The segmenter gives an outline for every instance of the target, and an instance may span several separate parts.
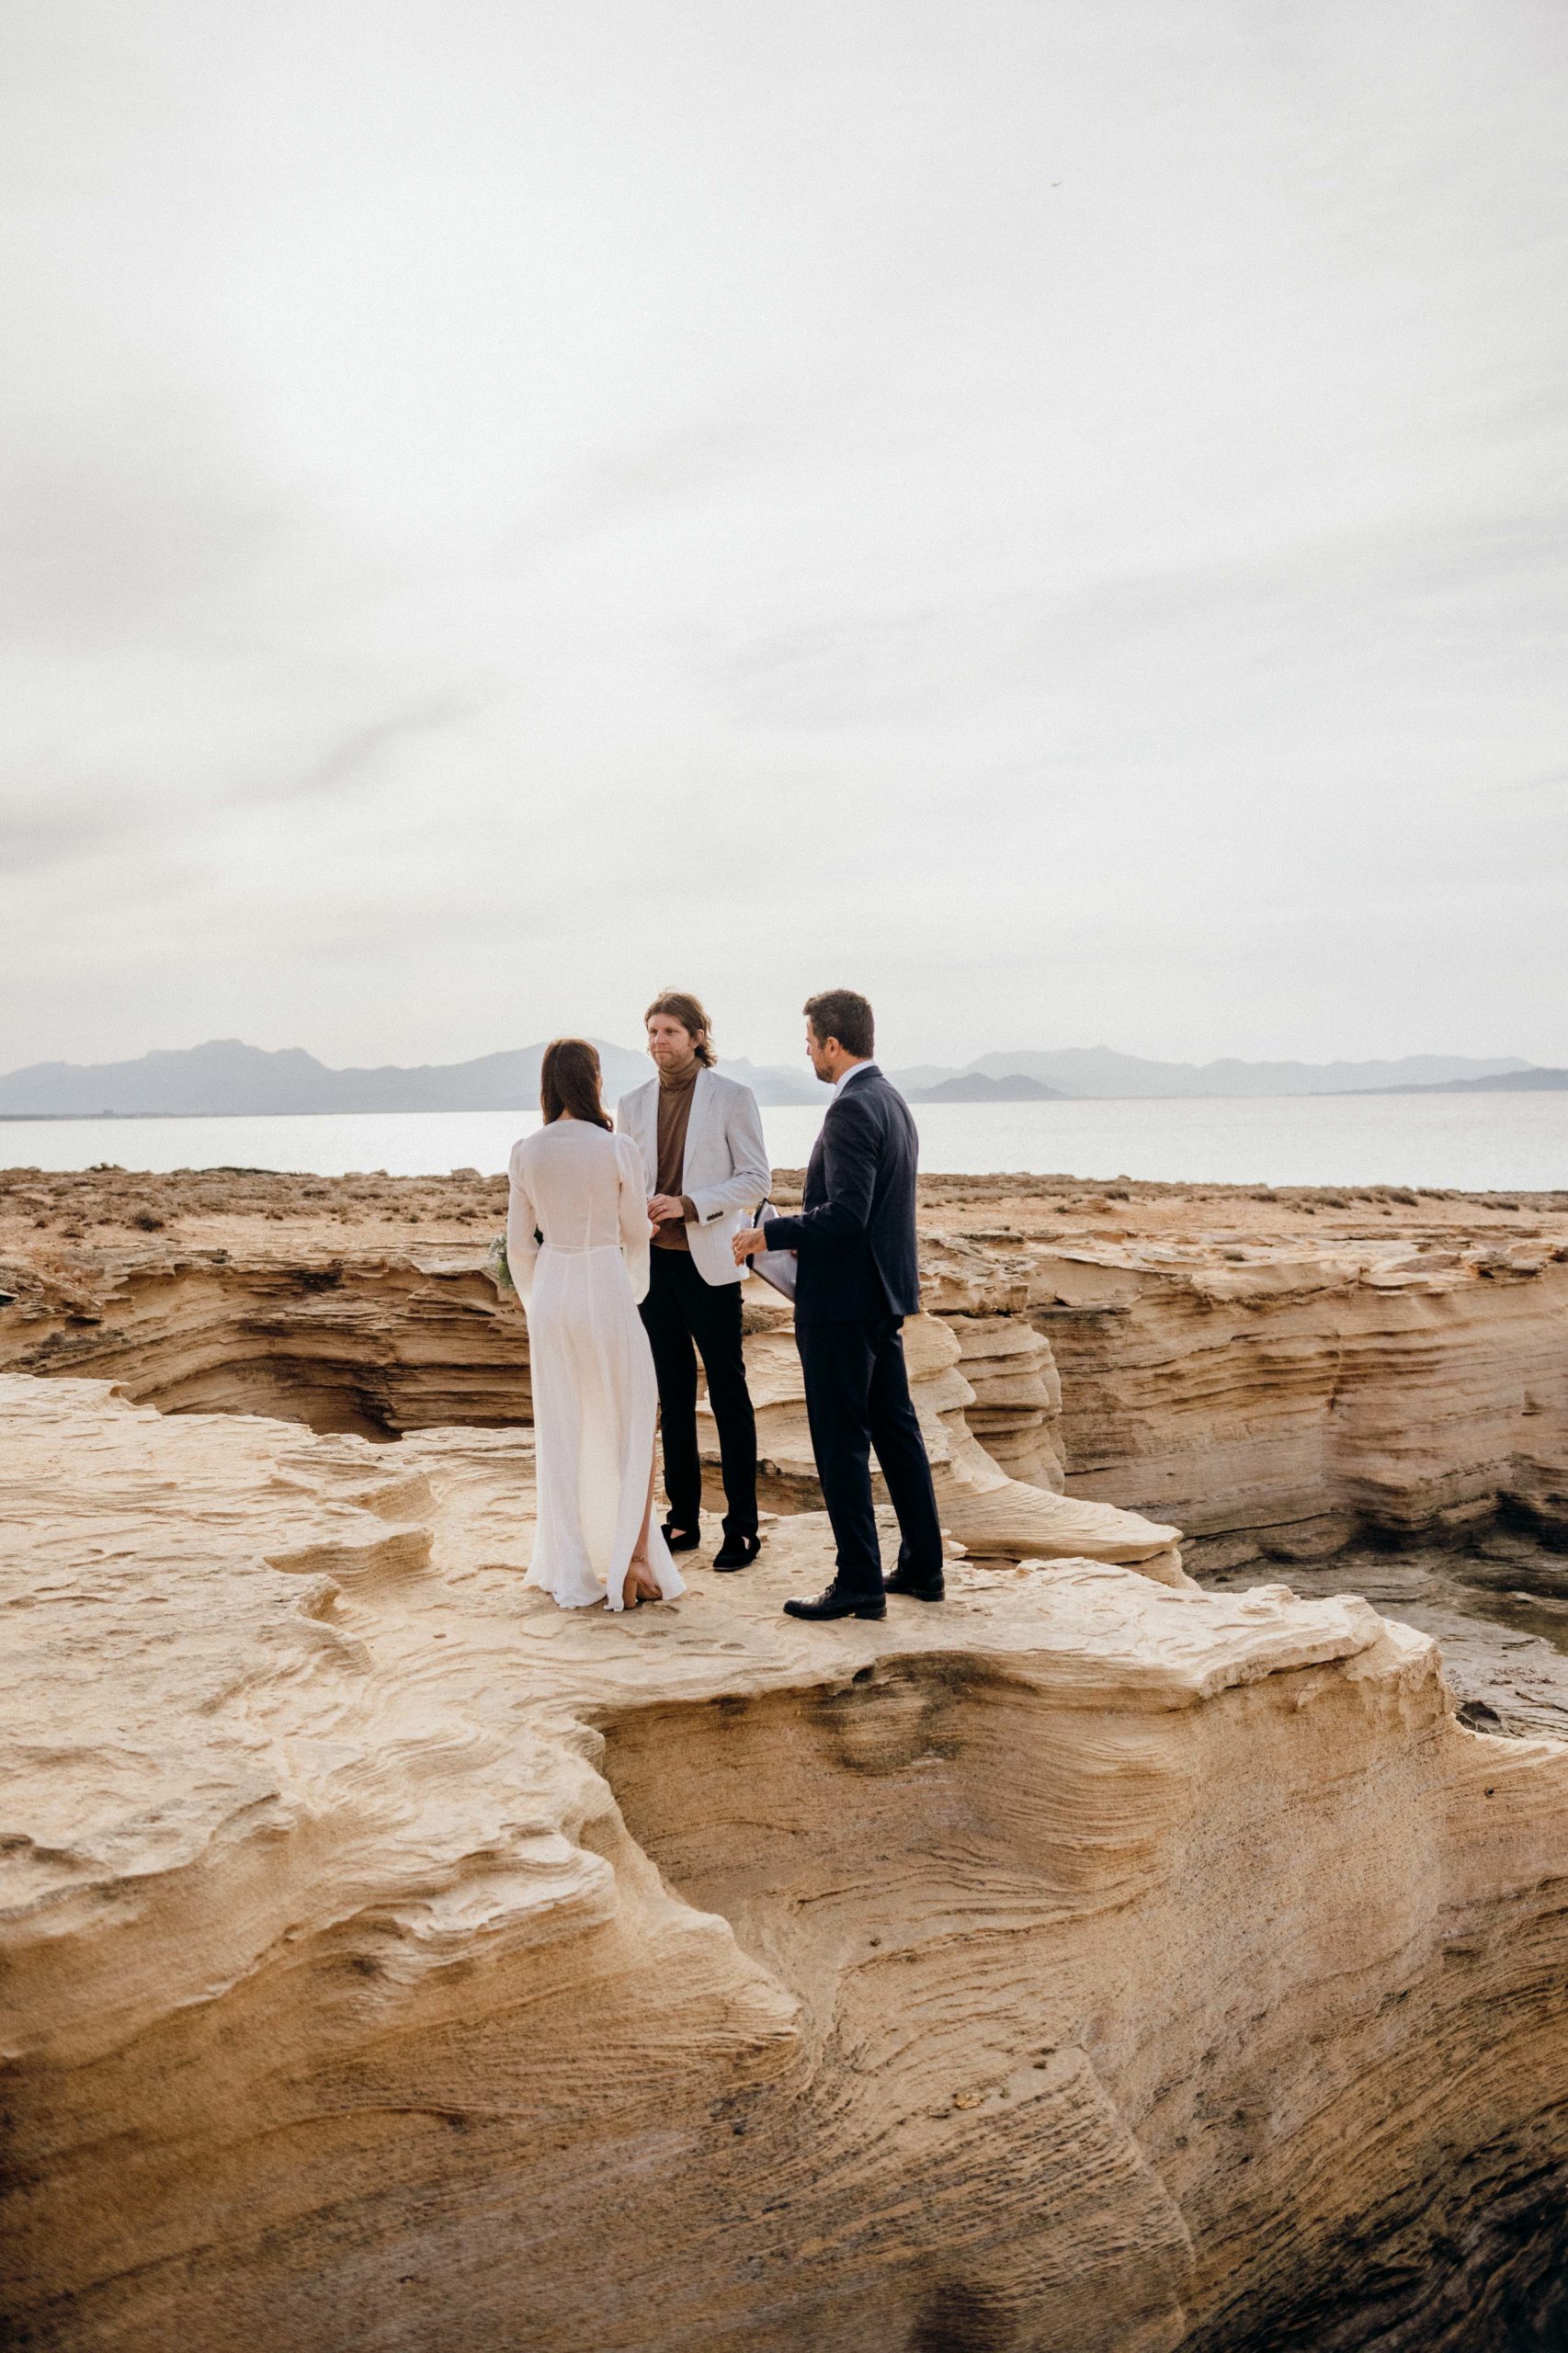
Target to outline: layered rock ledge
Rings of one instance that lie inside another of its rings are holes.
[[[1369,1592],[1441,1639],[1454,1686],[1475,1723],[1521,1731],[1568,1728],[1568,1194],[1467,1196],[1386,1188],[1310,1191],[989,1176],[922,1180],[923,1251],[928,1313],[907,1333],[916,1395],[948,1525],[974,1554],[1018,1560],[1086,1554],[1174,1574],[1179,1527],[1187,1570],[1210,1583],[1256,1583],[1279,1563],[1302,1592]],[[315,1178],[224,1169],[156,1176],[108,1169],[0,1174],[0,1367],[64,1375],[106,1374],[164,1411],[259,1412],[383,1440],[449,1424],[527,1427],[531,1417],[525,1325],[481,1269],[506,1188],[470,1170],[444,1179]],[[769,1501],[789,1511],[817,1504],[795,1354],[775,1296],[754,1283],[746,1315]]]
[[[1568,1536],[1568,1197],[1154,1186],[1006,1176],[922,1180],[923,1260],[930,1324],[915,1348],[927,1381],[927,1435],[946,1414],[955,1463],[971,1438],[1005,1479],[1184,1529],[1204,1563],[1322,1557],[1361,1535],[1395,1542],[1463,1534],[1506,1513],[1560,1540]],[[108,1376],[166,1411],[262,1412],[379,1438],[450,1424],[510,1427],[529,1422],[526,1343],[517,1316],[481,1271],[485,1242],[500,1223],[505,1186],[466,1171],[449,1179],[305,1178],[224,1169],[156,1177],[110,1170],[0,1173],[0,1370]],[[801,1434],[798,1383],[772,1295],[753,1284],[752,1351],[776,1415],[775,1503],[815,1502]]]
[[[6,1769],[0,1867],[9,2117],[6,2341],[66,2353],[222,2353],[264,2341],[301,2353],[529,2353],[1043,2348],[1045,2353],[1241,2353],[1241,2347],[1540,2348],[1561,2342],[1560,2221],[1568,2112],[1560,1987],[1568,1953],[1568,1748],[1475,1733],[1457,1721],[1433,1643],[1349,1596],[1203,1592],[1108,1563],[956,1563],[946,1609],[903,1606],[882,1625],[798,1626],[777,1605],[824,1574],[824,1522],[809,1510],[775,1522],[759,1568],[631,1618],[562,1612],[525,1588],[532,1468],[526,1431],[429,1429],[392,1449],[256,1417],[155,1414],[93,1380],[0,1379]]]

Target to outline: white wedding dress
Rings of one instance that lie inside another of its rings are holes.
[[[636,1143],[585,1121],[561,1118],[515,1145],[510,1157],[506,1257],[528,1317],[538,1483],[538,1527],[527,1582],[549,1592],[565,1608],[601,1602],[620,1611],[625,1577],[648,1505],[657,1403],[653,1358],[636,1305],[648,1289],[650,1235],[644,1170]],[[656,1520],[651,1518],[646,1556],[664,1599],[685,1590]]]

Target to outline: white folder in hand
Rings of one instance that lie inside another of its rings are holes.
[[[791,1302],[796,1295],[798,1270],[798,1255],[794,1250],[783,1249],[775,1251],[764,1250],[756,1253],[749,1260],[750,1269]],[[780,1214],[772,1205],[765,1202],[756,1212],[756,1222],[763,1227]]]

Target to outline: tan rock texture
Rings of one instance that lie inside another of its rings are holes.
[[[191,1244],[178,1234],[178,1188],[143,1178],[132,1217],[161,1219],[165,1240],[122,1244],[103,1212],[91,1220],[91,1245],[69,1259],[28,1242],[8,1261],[9,1307],[0,1311],[0,1365],[57,1375],[107,1374],[165,1412],[283,1413],[319,1430],[389,1438],[436,1426],[525,1426],[531,1420],[525,1322],[482,1272],[483,1238],[451,1228],[460,1216],[474,1226],[501,1214],[505,1196],[479,1180],[443,1188],[386,1185],[406,1221],[433,1192],[449,1233],[428,1246],[390,1246],[380,1194],[309,1181],[234,1176],[229,1242]],[[1046,1420],[1060,1406],[1047,1344],[1023,1318],[964,1314],[915,1319],[906,1336],[913,1390],[933,1461],[945,1523],[969,1550],[1015,1558],[1075,1555],[1146,1563],[1152,1575],[1178,1576],[1177,1529],[1092,1496],[1065,1497]],[[785,1509],[820,1506],[790,1312],[764,1284],[750,1282],[747,1351],[760,1415],[767,1492]],[[319,1196],[339,1210],[363,1209],[353,1248],[339,1247],[324,1233]],[[941,1292],[967,1302],[988,1263],[973,1251],[962,1280],[942,1279]],[[978,1414],[1006,1460],[990,1454],[965,1418],[978,1393],[960,1368],[967,1363],[981,1386]],[[224,1191],[216,1178],[195,1188],[197,1211]],[[10,1196],[26,1209],[41,1197],[34,1183],[18,1183]],[[277,1205],[298,1185],[295,1220]],[[475,1190],[488,1207],[469,1209]]]
[[[1051,1486],[1010,1475],[972,1433],[976,1394],[965,1372],[972,1363],[988,1387],[983,1420],[1012,1419],[994,1401],[999,1387],[1020,1389],[1028,1404],[1046,1387],[1040,1369],[1046,1353],[1026,1323],[1013,1324],[1019,1346],[1009,1350],[998,1333],[1005,1318],[949,1320],[926,1313],[906,1322],[903,1338],[912,1396],[921,1423],[944,1529],[971,1552],[1016,1559],[1074,1556],[1141,1563],[1147,1573],[1172,1583],[1179,1578],[1178,1529],[1101,1501],[1067,1496]],[[790,1310],[758,1282],[747,1286],[759,1296],[746,1308],[748,1380],[756,1411],[763,1495],[788,1508],[819,1508],[820,1503]],[[975,1349],[966,1360],[959,1333],[974,1324]],[[704,1455],[717,1463],[718,1442],[710,1430]]]
[[[1185,1528],[1198,1564],[1321,1557],[1366,1534],[1401,1542],[1458,1536],[1504,1513],[1560,1540],[1568,1529],[1568,1197],[1180,1187],[999,1176],[923,1179],[923,1259],[928,1308],[959,1344],[956,1367],[929,1336],[919,1343],[926,1432],[942,1461],[949,1518],[969,1515],[971,1548],[1025,1556],[1095,1541],[1005,1483],[1124,1508],[1162,1529]],[[0,1180],[0,1368],[108,1376],[168,1410],[260,1411],[374,1438],[451,1424],[516,1427],[530,1415],[517,1318],[479,1269],[506,1195],[501,1179],[301,1178],[223,1169],[158,1177],[109,1169],[58,1176],[24,1168]],[[772,1415],[774,1500],[789,1507],[817,1501],[801,1437],[799,1372],[766,1298],[752,1314],[754,1367]]]
[[[1061,1438],[1074,1491],[1176,1518],[1196,1535],[1290,1559],[1332,1552],[1365,1529],[1403,1541],[1427,1530],[1460,1532],[1507,1508],[1552,1533],[1568,1533],[1568,1246],[1539,1241],[1511,1249],[1312,1257],[1261,1251],[1244,1263],[1152,1265],[1129,1250],[1118,1259],[1041,1261],[1032,1315],[1049,1334],[1063,1387]]]
[[[957,2347],[1100,2353],[1554,2345],[1568,2086],[1560,1994],[1568,1956],[1567,1748],[1478,1735],[1456,1722],[1432,1643],[1347,1595],[1204,1594],[1108,1563],[956,1567],[946,1608],[896,1608],[884,1625],[802,1626],[778,1614],[780,1595],[821,1581],[827,1544],[820,1514],[778,1520],[757,1568],[653,1611],[564,1614],[521,1586],[531,1506],[524,1433],[430,1430],[394,1449],[242,1416],[158,1415],[95,1381],[0,1378],[6,1766],[0,1877],[9,2148],[4,2340],[53,2353],[506,2353],[924,2352]]]
[[[505,1186],[497,1201],[482,1184],[403,1186],[391,1218],[376,1187],[217,1171],[182,1188],[170,1179],[138,1179],[131,1217],[153,1222],[150,1233],[131,1222],[109,1181],[74,1177],[63,1224],[21,1225],[14,1211],[44,1198],[24,1172],[0,1186],[13,1222],[0,1219],[0,1289],[12,1302],[0,1309],[0,1366],[48,1373],[106,1375],[165,1411],[263,1413],[302,1421],[314,1428],[389,1438],[411,1429],[454,1424],[505,1427],[531,1419],[526,1347],[517,1348],[517,1316],[481,1269],[484,1245],[504,1217]],[[441,1224],[425,1245],[423,1200],[434,1191]],[[223,1201],[228,1214],[210,1217],[199,1204]]]

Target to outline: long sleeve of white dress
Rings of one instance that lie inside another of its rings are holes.
[[[540,1245],[538,1213],[528,1190],[527,1176],[522,1162],[522,1142],[513,1146],[509,1163],[509,1194],[506,1227],[507,1267],[520,1301],[526,1304],[531,1295],[534,1272]]]
[[[653,1229],[647,1212],[646,1179],[641,1150],[631,1136],[617,1136],[616,1145],[619,1174],[619,1213],[620,1240],[635,1302],[640,1302],[647,1295],[651,1279],[650,1243]]]

